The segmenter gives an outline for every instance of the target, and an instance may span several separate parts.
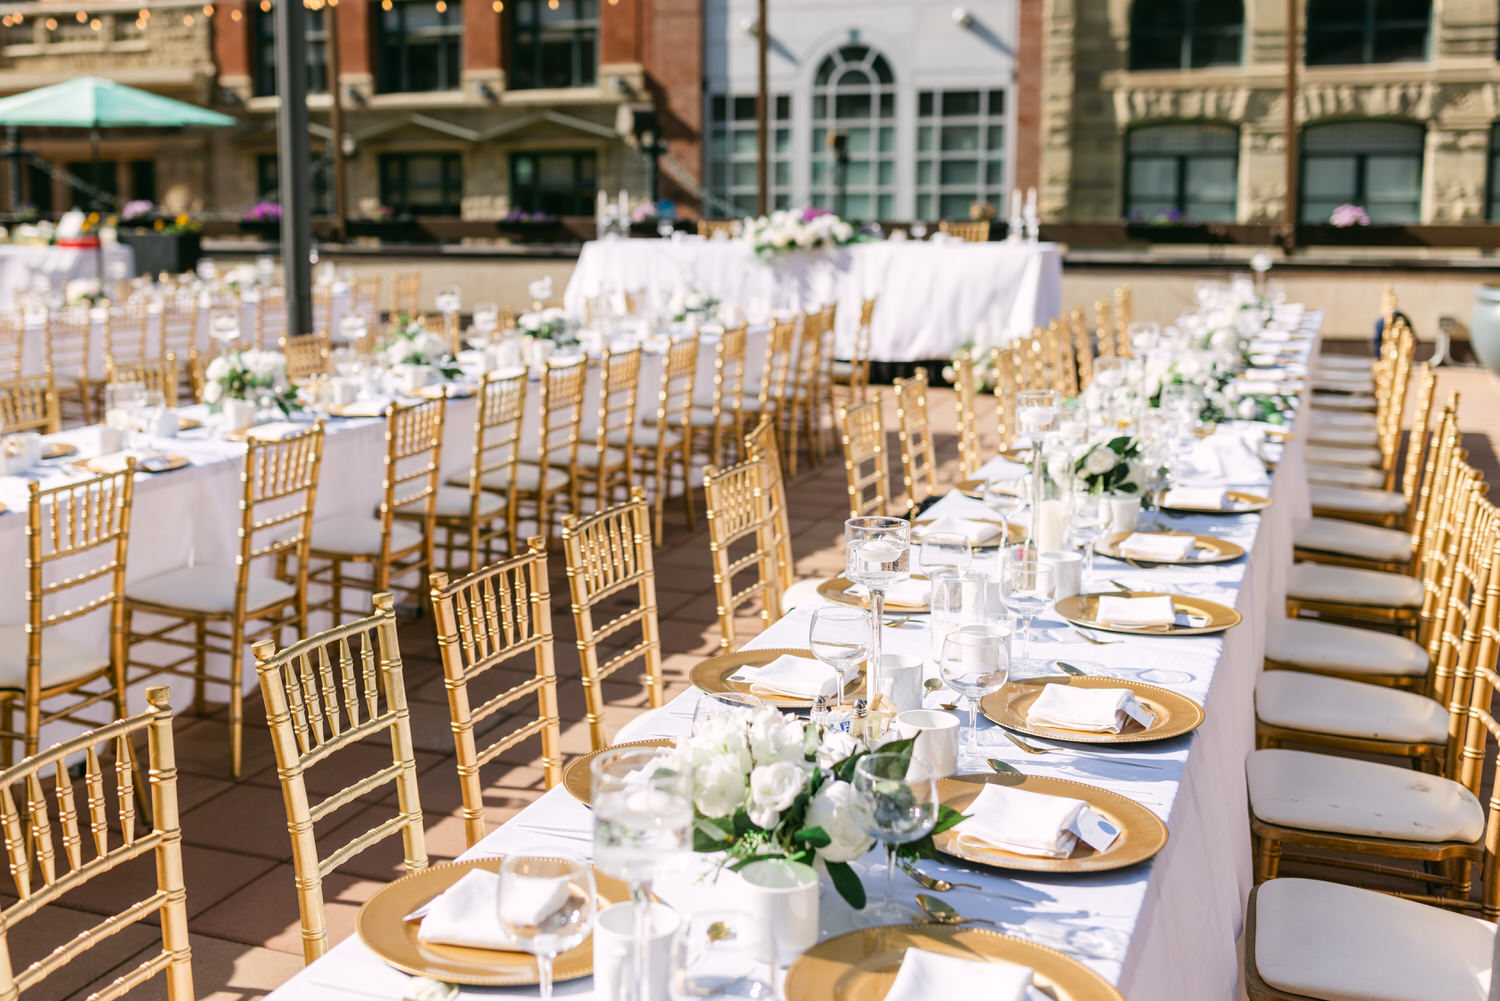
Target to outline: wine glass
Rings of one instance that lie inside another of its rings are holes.
[[[910,922],[914,916],[910,910],[899,905],[895,900],[894,881],[896,852],[899,845],[920,839],[930,833],[936,822],[939,804],[936,780],[929,765],[906,754],[874,752],[860,758],[855,765],[852,783],[859,798],[859,820],[864,831],[884,843],[887,851],[886,889],[885,898],[880,904],[866,907],[859,916],[860,924],[871,925]]]
[[[936,662],[940,660],[943,640],[950,631],[964,625],[984,623],[990,620],[993,614],[990,597],[990,577],[980,570],[944,568],[931,574],[931,588],[929,625],[931,658]]]
[[[882,630],[886,589],[909,577],[910,539],[910,523],[904,519],[884,516],[867,516],[848,519],[845,523],[846,555],[845,577],[853,583],[862,584],[870,591],[872,616],[871,623],[871,637],[866,680],[867,692],[880,693],[880,671],[882,651]]]
[[[671,749],[656,747],[625,747],[602,750],[590,765],[593,821],[594,863],[600,872],[629,884],[635,919],[631,982],[637,985],[637,998],[649,997],[649,969],[644,959],[649,949],[650,898],[652,880],[678,856],[691,851],[693,824],[691,770],[677,767]]]
[[[764,701],[751,693],[727,692],[703,693],[694,708],[691,733],[697,735],[701,727],[710,721],[734,712],[748,712],[764,705]]]
[[[458,313],[461,308],[462,297],[461,290],[458,286],[441,286],[435,292],[435,305],[438,311],[446,316]]]
[[[590,935],[595,915],[595,888],[592,869],[586,862],[568,858],[513,855],[503,859],[500,866],[497,905],[500,922],[518,947],[536,956],[541,999],[551,999],[553,963],[557,955],[580,945]]]
[[[1078,490],[1072,494],[1069,524],[1070,544],[1084,549],[1085,555],[1083,589],[1086,593],[1091,590],[1089,583],[1094,571],[1096,545],[1108,526],[1109,520],[1108,506],[1101,494]]]
[[[983,502],[996,514],[1001,523],[1001,544],[1002,548],[1009,543],[1009,524],[1024,506],[1024,497],[1029,492],[1026,476],[1015,478],[1000,478],[985,480],[981,493]]]
[[[1031,626],[1033,618],[1047,609],[1053,594],[1053,567],[1034,559],[1019,558],[1008,561],[1001,568],[1001,599],[1006,608],[1022,622],[1022,646],[1018,666],[1029,671],[1031,665],[1030,657]]]
[[[938,531],[925,533],[921,540],[920,561],[923,572],[930,577],[934,571],[944,568],[967,569],[972,561],[972,548],[968,537],[962,533]]]
[[[776,996],[774,987],[775,969],[767,961],[764,949],[758,947],[756,936],[744,930],[749,918],[743,910],[705,910],[686,917],[674,937],[670,967],[669,990],[671,1001],[696,1001],[700,999],[737,999],[773,1001]]]
[[[1001,688],[1008,679],[1010,667],[1007,630],[995,623],[975,623],[960,626],[947,632],[943,639],[938,661],[939,675],[945,684],[968,702],[969,724],[964,745],[961,749],[961,769],[983,770],[977,732],[977,716],[979,700]]]
[[[847,679],[857,671],[859,664],[869,659],[871,637],[870,612],[862,608],[835,606],[819,607],[813,614],[809,628],[809,647],[817,659],[834,670],[838,678],[838,699],[836,705],[843,706]]]

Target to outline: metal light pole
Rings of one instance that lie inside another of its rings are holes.
[[[1297,127],[1299,4],[1300,0],[1286,0],[1285,9],[1286,22],[1284,103],[1285,197],[1282,230],[1283,251],[1289,256],[1295,252],[1297,240],[1299,185],[1299,138]]]
[[[346,238],[348,212],[345,182],[345,161],[343,147],[342,100],[340,82],[340,62],[337,8],[332,4],[325,4],[324,9],[327,85],[331,100],[329,122],[332,133],[332,184],[335,239],[341,242]]]
[[[757,127],[757,215],[766,216],[769,210],[769,105],[768,82],[768,0],[758,0],[757,37],[757,60],[758,72],[756,105]]]
[[[19,126],[12,126],[8,128],[10,149],[6,155],[9,159],[9,173],[11,194],[10,201],[10,212],[17,212],[22,201],[22,180],[23,176],[21,135]]]
[[[282,0],[274,5],[277,92],[280,98],[277,113],[279,187],[282,205],[281,244],[285,282],[288,337],[312,332],[310,251],[311,247],[308,120],[306,99],[307,77],[305,33],[306,13],[301,0]]]

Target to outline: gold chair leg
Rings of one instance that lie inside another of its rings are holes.
[[[3,713],[0,713],[5,732],[3,739],[3,747],[0,747],[0,763],[7,767],[14,763],[14,750],[16,733],[15,724],[15,702],[13,698],[4,697],[0,702],[3,702]]]
[[[1271,838],[1259,837],[1257,841],[1256,849],[1254,882],[1258,884],[1277,877],[1281,851],[1279,842]]]
[[[231,630],[231,641],[230,688],[228,704],[228,720],[229,728],[232,778],[237,781],[241,778],[242,768],[243,699],[242,684],[243,648],[245,643],[243,622],[235,621]]]
[[[195,640],[194,663],[195,661],[193,708],[195,715],[202,717],[206,712],[206,690],[207,668],[205,651],[207,640],[207,622],[199,619],[195,624]]]

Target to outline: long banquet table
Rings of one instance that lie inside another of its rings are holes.
[[[12,308],[17,292],[29,287],[34,276],[43,275],[54,288],[60,287],[70,280],[101,277],[97,271],[99,256],[94,248],[17,244],[0,244],[0,309]],[[126,244],[112,244],[102,248],[106,276],[129,276],[134,274],[134,250]]]
[[[1170,840],[1152,861],[1132,868],[1088,876],[1015,878],[953,862],[922,863],[930,874],[982,884],[983,890],[956,889],[943,896],[962,914],[998,921],[1002,931],[1058,948],[1097,971],[1132,1001],[1228,1001],[1238,997],[1239,965],[1236,947],[1252,876],[1243,763],[1254,739],[1253,686],[1262,661],[1265,625],[1281,615],[1294,524],[1309,512],[1300,439],[1294,436],[1283,449],[1275,474],[1267,480],[1223,484],[1268,492],[1274,504],[1260,515],[1184,517],[1173,522],[1177,529],[1218,535],[1246,547],[1247,558],[1231,564],[1145,570],[1101,557],[1096,575],[1136,587],[1177,590],[1235,607],[1244,620],[1225,635],[1184,638],[1129,636],[1112,646],[1085,645],[1056,617],[1040,617],[1037,653],[1096,671],[1171,687],[1204,705],[1207,721],[1190,737],[1117,749],[1063,749],[1033,758],[1013,747],[995,725],[980,724],[983,751],[1030,773],[1078,780],[1121,793],[1149,807],[1169,824]],[[401,999],[411,978],[387,966],[353,935],[270,995],[276,1001],[327,999]],[[548,792],[465,854],[466,860],[528,850],[588,854],[590,813],[560,786]],[[698,693],[690,689],[659,710],[639,717],[615,735],[618,741],[687,733]],[[727,873],[714,885],[690,870],[657,886],[664,899],[681,909],[721,906],[737,877]],[[809,618],[822,599],[793,611],[746,645],[759,648],[805,647]],[[926,654],[929,632],[918,620],[886,631],[887,651]],[[825,882],[820,902],[822,936],[849,928],[850,912]],[[932,513],[985,516],[983,505],[951,492]],[[536,995],[534,990],[463,988],[461,999]],[[864,860],[866,887],[876,887],[884,852],[878,846]],[[1315,353],[1320,313],[1305,315],[1303,349]],[[584,979],[558,985],[559,996],[592,997],[592,981]],[[917,888],[898,875],[898,886],[908,894]],[[952,697],[933,692],[929,705]]]
[[[664,299],[675,292],[695,289],[760,312],[838,304],[837,357],[851,357],[861,300],[879,296],[873,322],[871,357],[877,361],[913,361],[948,358],[968,342],[985,346],[1004,343],[1051,321],[1060,311],[1062,267],[1057,245],[1049,243],[882,241],[854,244],[830,250],[788,252],[761,261],[743,240],[689,238],[666,240],[609,238],[585,243],[564,294],[564,306],[573,316],[584,317],[589,298],[626,291],[643,291]]]

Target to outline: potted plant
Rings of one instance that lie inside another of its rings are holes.
[[[528,243],[551,242],[558,238],[560,225],[558,218],[544,212],[530,212],[523,210],[512,210],[498,220],[496,224],[501,233],[511,237],[517,242]]]
[[[263,200],[250,208],[243,214],[240,224],[241,230],[264,239],[276,239],[279,235],[282,208],[277,201]]]
[[[122,210],[117,227],[117,238],[120,243],[130,246],[134,253],[137,274],[183,273],[194,270],[201,255],[201,227],[185,213],[167,217],[159,214],[156,206],[148,200],[134,200],[126,203]]]

